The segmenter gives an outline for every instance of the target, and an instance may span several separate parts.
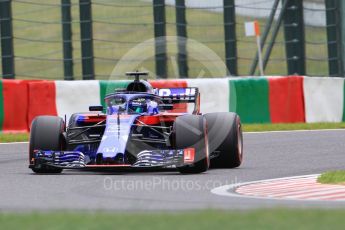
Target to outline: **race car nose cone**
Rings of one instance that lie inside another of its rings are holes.
[[[124,154],[122,153],[117,153],[115,157],[104,157],[103,153],[98,153],[96,156],[96,163],[97,165],[101,165],[118,164],[123,164],[124,162]]]

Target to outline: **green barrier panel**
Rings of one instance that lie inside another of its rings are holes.
[[[130,81],[100,81],[100,95],[101,103],[104,107],[105,106],[104,99],[105,96],[111,93],[115,92],[116,89],[121,89],[126,88]]]
[[[345,83],[344,81],[343,92],[344,90],[343,98],[344,96],[343,103],[343,116],[342,121],[344,121],[345,123]]]
[[[229,107],[231,112],[235,112],[239,114],[243,123],[270,123],[269,102],[269,84],[267,78],[250,78],[246,79],[233,79],[229,80],[230,94],[229,103]]]

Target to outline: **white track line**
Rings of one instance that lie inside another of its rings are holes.
[[[0,143],[0,145],[6,145],[19,144],[27,144],[30,142],[8,142],[6,143]]]
[[[273,131],[262,131],[254,132],[256,131],[248,132],[243,132],[246,134],[257,134],[274,133],[284,133],[301,132],[317,132],[334,131],[345,131],[345,129],[314,129],[312,130],[289,130]]]
[[[287,180],[287,181],[295,179],[314,178],[318,177],[321,174],[314,174],[310,175],[296,176],[291,177],[275,178],[276,179],[261,180],[249,182],[226,185],[215,188],[211,190],[211,193],[222,196],[224,196],[242,198],[258,199],[269,200],[290,200],[302,202],[309,201],[332,202],[336,201],[337,202],[345,202],[345,200],[330,200],[332,199],[327,200],[314,198],[303,199],[298,199],[291,197],[282,197],[284,198],[277,197],[251,196],[253,195],[240,194],[235,192],[236,189],[241,187],[242,186],[248,186],[252,184],[261,183],[272,182],[282,180]],[[340,195],[333,194],[332,198],[333,197],[344,197],[345,193],[343,194],[338,194]],[[306,197],[309,194],[305,194]]]

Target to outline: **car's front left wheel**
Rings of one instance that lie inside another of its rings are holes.
[[[29,155],[29,159],[32,170],[36,173],[61,173],[62,169],[45,165],[36,165],[33,159],[35,150],[45,150],[60,151],[64,149],[65,143],[63,134],[65,127],[63,119],[59,117],[53,116],[37,116],[33,121],[31,127],[30,136]]]

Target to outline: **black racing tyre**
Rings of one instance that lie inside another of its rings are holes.
[[[78,117],[79,113],[76,113],[72,114],[69,120],[67,128],[73,128],[77,126],[77,123],[76,118]]]
[[[210,153],[219,155],[211,160],[211,168],[234,168],[240,166],[242,162],[243,156],[243,138],[241,125],[240,118],[236,113],[224,112],[217,113],[213,113],[205,114],[204,116],[207,122],[209,142]]]
[[[65,146],[65,142],[63,134],[65,128],[65,124],[62,118],[54,116],[39,116],[34,119],[31,126],[30,139],[29,152],[30,162],[33,157],[34,150],[51,150],[56,151],[63,150]],[[32,169],[36,173],[61,173],[62,169],[47,166],[35,167],[35,164]]]
[[[68,136],[73,135],[75,135],[73,134],[77,131],[73,130],[73,131],[69,129],[74,128],[78,126],[77,122],[77,118],[79,115],[79,113],[75,113],[71,115],[68,122],[67,131],[66,137],[68,141]]]
[[[78,124],[77,120],[79,116],[85,116],[83,115],[93,114],[91,115],[95,114],[91,112],[83,112],[81,113],[75,113],[70,116],[68,123],[66,134],[67,146],[67,150],[71,150],[72,151],[76,146],[75,144],[69,145],[70,138],[73,137],[74,140],[80,140],[80,141],[89,139],[88,134],[90,133],[86,132],[83,132],[83,130],[73,130],[73,128],[80,127],[83,125]]]
[[[207,171],[209,167],[209,154],[207,137],[207,133],[206,120],[200,115],[184,115],[176,118],[174,125],[175,143],[176,149],[195,148],[195,156],[193,164],[180,167],[178,167],[179,172],[186,174],[195,173],[201,173]]]
[[[80,114],[86,115],[91,114],[95,114],[91,112],[83,112],[81,113],[75,113],[71,115],[68,122],[67,130],[67,132],[69,128],[73,128],[78,127],[77,121],[77,117],[80,116],[82,115]]]

